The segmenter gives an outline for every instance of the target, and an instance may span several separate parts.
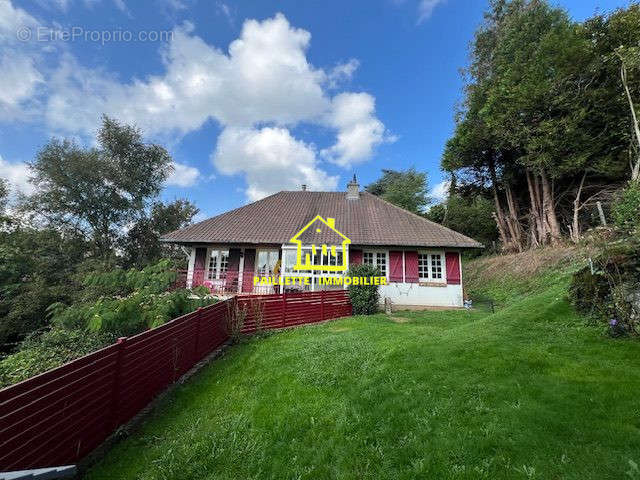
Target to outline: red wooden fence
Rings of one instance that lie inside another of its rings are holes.
[[[311,323],[351,315],[351,305],[346,291],[325,291],[323,292],[237,297],[208,306],[132,337],[121,339],[115,344],[0,391],[0,471],[36,468],[76,463],[104,441],[117,427],[127,422],[153,399],[208,354],[229,339],[227,320],[231,311],[244,311],[247,315],[243,331],[250,334],[262,322],[262,328],[273,329]]]

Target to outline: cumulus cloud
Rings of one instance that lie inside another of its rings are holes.
[[[22,75],[29,80],[19,89],[12,89],[11,98],[0,97],[0,102],[22,106],[33,98],[41,83],[46,90],[40,102],[42,117],[50,130],[59,134],[93,138],[102,113],[136,125],[153,137],[173,141],[199,128],[212,118],[224,128],[216,150],[212,155],[215,164],[224,174],[225,156],[220,151],[221,146],[236,152],[245,149],[239,141],[249,141],[260,155],[253,154],[251,163],[239,162],[234,171],[245,175],[248,184],[247,195],[253,199],[265,192],[306,183],[312,188],[335,188],[336,180],[323,170],[321,159],[345,167],[368,159],[380,143],[392,139],[376,115],[374,97],[366,93],[341,93],[333,96],[331,92],[352,77],[360,64],[354,58],[327,71],[314,67],[306,57],[311,39],[310,32],[292,26],[281,13],[262,21],[245,20],[239,37],[224,51],[208,44],[194,33],[194,26],[187,22],[174,29],[173,37],[161,50],[164,72],[124,82],[107,70],[86,68],[72,55],[65,53],[58,55],[58,66],[44,79],[32,63],[16,63],[23,69],[10,77]],[[325,148],[318,157],[315,148],[292,136],[292,129],[301,123],[330,129],[336,136],[334,145]],[[281,171],[272,175],[255,175],[256,171],[264,172],[273,166],[274,155],[285,155],[284,164],[293,165],[293,153],[301,156],[293,180]],[[195,182],[199,174],[183,169],[170,180],[179,185]],[[8,0],[0,0],[0,4],[12,6]]]
[[[29,182],[30,172],[28,166],[24,163],[10,163],[6,161],[0,155],[0,177],[8,180],[13,190],[28,194],[33,192],[33,185]]]
[[[176,162],[173,162],[172,166],[173,168],[172,172],[165,182],[167,185],[171,185],[183,187],[188,187],[194,185],[200,177],[200,173],[197,168]]]
[[[252,201],[281,190],[298,190],[301,184],[306,184],[310,190],[334,190],[337,185],[338,177],[328,175],[318,167],[315,153],[312,147],[294,138],[286,128],[278,127],[265,127],[261,129],[234,127],[227,127],[219,136],[216,150],[213,155],[213,162],[220,172],[228,175],[245,173],[248,185],[246,192],[248,199]]]
[[[322,151],[322,156],[341,166],[346,166],[366,160],[372,155],[375,147],[386,140],[393,141],[392,137],[385,137],[386,130],[383,124],[375,115],[375,99],[367,93],[341,93],[333,98],[332,107],[327,118],[328,124],[338,130],[337,141],[333,146]]]
[[[418,6],[418,24],[422,23],[431,17],[436,7],[441,4],[447,0],[421,0]]]

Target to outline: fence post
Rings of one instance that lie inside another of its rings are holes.
[[[111,421],[112,429],[116,429],[119,424],[119,414],[120,392],[121,382],[120,380],[121,376],[122,364],[127,337],[121,337],[117,339],[116,347],[117,345],[116,361],[114,368],[114,382],[112,392],[110,421]]]
[[[286,325],[286,312],[287,306],[286,293],[283,292],[282,297],[282,327],[285,327]]]
[[[325,310],[324,306],[325,300],[325,291],[323,290],[321,290],[321,321],[324,321],[325,319]]]
[[[196,317],[195,321],[196,325],[195,330],[195,334],[193,364],[197,363],[199,357],[198,352],[199,354],[199,342],[201,323],[202,307],[198,307],[196,311]]]

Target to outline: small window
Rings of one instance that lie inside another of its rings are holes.
[[[442,279],[442,258],[440,254],[431,254],[431,277],[434,279]]]
[[[207,273],[207,280],[214,280],[219,279],[224,277],[227,271],[228,265],[229,254],[228,250],[224,250],[212,249],[209,254],[209,260],[207,266],[208,266]]]
[[[386,252],[370,252],[365,251],[363,254],[363,263],[372,265],[377,266],[383,276],[386,276],[387,272],[387,263]]]
[[[273,275],[277,262],[279,258],[279,254],[277,250],[258,250],[257,260],[256,271],[260,276],[268,276]]]
[[[440,253],[423,253],[418,253],[418,271],[420,280],[425,281],[441,281],[443,278],[443,255]]]

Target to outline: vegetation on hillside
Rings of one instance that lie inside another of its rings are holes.
[[[145,143],[139,130],[106,117],[98,134],[97,147],[84,148],[69,140],[54,139],[42,148],[30,165],[34,193],[28,197],[10,196],[7,182],[0,180],[0,354],[14,351],[29,334],[43,331],[51,327],[49,307],[53,304],[71,305],[83,301],[85,277],[128,269],[132,267],[143,268],[163,258],[170,258],[175,265],[184,266],[187,258],[182,251],[162,245],[159,241],[160,235],[189,224],[198,209],[187,200],[176,200],[170,203],[159,202],[158,195],[172,168],[172,160],[166,150],[158,145]]]

